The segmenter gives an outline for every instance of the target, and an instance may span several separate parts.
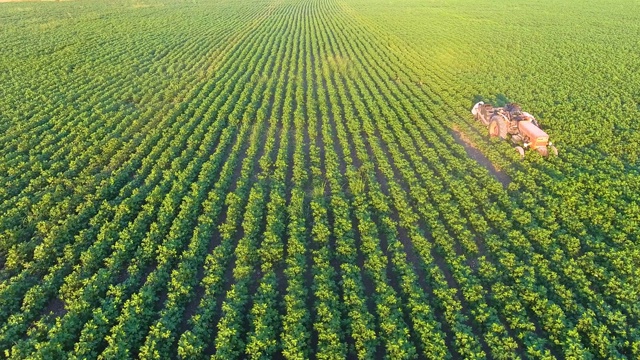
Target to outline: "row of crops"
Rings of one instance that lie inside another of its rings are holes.
[[[471,93],[492,95],[490,85],[462,83],[453,66],[401,34],[404,23],[377,3],[368,9],[356,0],[303,0],[183,2],[163,1],[101,3],[2,4],[0,42],[14,50],[0,54],[3,101],[0,105],[0,326],[0,355],[12,359],[239,358],[434,358],[636,358],[640,356],[640,322],[638,262],[639,184],[631,155],[604,158],[603,147],[570,149],[577,138],[560,135],[563,156],[546,160],[530,153],[522,163],[508,144],[487,140],[484,129],[470,117]],[[511,180],[506,187],[469,156],[453,129],[458,131]],[[551,136],[565,127],[549,121]]]

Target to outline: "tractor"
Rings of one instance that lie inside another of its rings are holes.
[[[471,112],[477,120],[488,126],[489,134],[492,137],[499,137],[503,139],[509,139],[516,145],[515,149],[519,153],[521,157],[524,157],[525,149],[537,150],[542,156],[546,157],[551,153],[557,156],[558,152],[557,148],[550,142],[548,134],[541,129],[536,119],[531,114],[522,111],[520,106],[514,103],[509,103],[502,107],[495,107],[480,101],[473,106]]]

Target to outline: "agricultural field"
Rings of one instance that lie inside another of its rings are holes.
[[[357,359],[640,359],[640,3],[629,0],[560,1],[382,0],[74,0],[76,1],[0,2],[0,358],[15,359]],[[494,139],[469,111],[478,100],[499,104],[515,100],[536,117],[559,149],[559,156],[543,157],[531,150],[521,159],[508,142]]]

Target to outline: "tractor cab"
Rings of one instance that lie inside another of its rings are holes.
[[[509,119],[510,120],[512,120],[519,121],[524,119],[522,110],[520,106],[518,104],[514,103],[507,103],[503,108]]]

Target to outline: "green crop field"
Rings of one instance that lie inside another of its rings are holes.
[[[77,0],[73,1],[0,2],[0,358],[19,359],[346,359],[554,359],[640,359],[640,2],[633,0],[541,1],[506,0]],[[536,117],[560,152],[545,158],[531,149],[522,160],[509,142],[493,138],[469,111],[480,100],[498,105],[514,101]]]

